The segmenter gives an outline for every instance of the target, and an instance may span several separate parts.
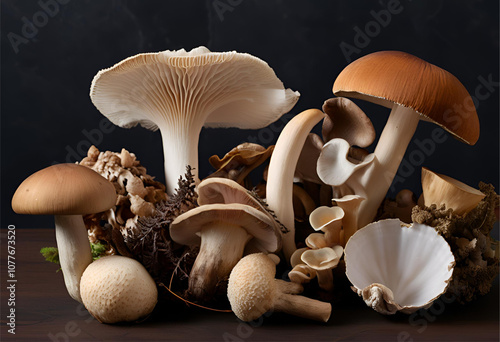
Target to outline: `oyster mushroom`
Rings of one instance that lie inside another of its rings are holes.
[[[325,235],[325,240],[326,246],[332,247],[335,244],[345,245],[344,244],[341,238],[342,220],[345,214],[343,209],[339,206],[331,207],[322,206],[317,208],[313,211],[309,217],[309,221],[312,228],[316,231],[322,231]]]
[[[358,98],[391,108],[391,113],[374,151],[376,162],[372,167],[365,170],[361,185],[366,193],[366,201],[361,205],[359,220],[360,227],[372,221],[391,184],[410,141],[420,120],[432,122],[445,129],[461,141],[474,145],[479,136],[479,122],[472,98],[458,79],[448,72],[407,53],[395,51],[381,51],[364,56],[347,66],[338,76],[333,86],[333,93],[338,96]],[[457,103],[466,103],[457,111]]]
[[[307,265],[305,264],[297,264],[288,274],[288,276],[291,282],[297,283],[300,284],[308,283],[313,279],[316,277],[316,271]]]
[[[304,251],[301,256],[301,260],[308,266],[316,271],[319,287],[326,291],[331,291],[333,288],[333,276],[332,269],[337,266],[343,253],[343,248],[339,245],[331,247],[326,247]]]
[[[98,213],[107,210],[115,205],[116,195],[114,186],[104,178],[94,171],[86,167],[75,164],[57,164],[36,172],[22,182],[16,191],[12,199],[12,209],[19,214],[42,215],[54,215],[55,223],[55,231],[60,263],[66,287],[70,296],[77,301],[82,302],[80,294],[80,280],[85,269],[92,262],[92,258],[89,239],[82,215]]]
[[[270,209],[274,211],[279,221],[288,229],[288,233],[283,235],[283,250],[288,263],[291,256],[296,249],[295,240],[295,231],[293,205],[293,179],[298,159],[307,136],[311,129],[325,117],[324,113],[316,109],[309,109],[295,116],[284,128],[279,137],[270,161],[266,191],[266,199]]]
[[[340,198],[334,199],[335,203],[344,211],[344,216],[342,219],[343,230],[344,234],[343,239],[343,244],[347,243],[350,237],[357,231],[359,226],[358,221],[358,216],[359,208],[361,204],[365,199],[363,197],[356,195],[347,195]]]
[[[245,179],[251,171],[266,161],[272,154],[274,146],[270,146],[265,148],[257,144],[247,142],[239,145],[230,151],[221,159],[216,155],[210,156],[209,161],[210,163],[217,171],[208,176],[207,178],[219,177],[228,178],[236,182],[241,185],[243,185]]]
[[[355,233],[347,243],[345,251],[346,274],[353,286],[353,290],[361,296],[367,305],[382,314],[393,314],[399,311],[406,313],[411,313],[423,308],[431,307],[433,301],[446,292],[454,269],[455,259],[449,245],[443,237],[438,234],[434,228],[421,224],[414,223],[409,227],[403,226],[399,219],[388,219],[369,224]]]
[[[279,249],[281,235],[275,224],[274,220],[267,214],[248,205],[236,203],[229,204],[208,204],[192,209],[177,217],[170,225],[170,236],[175,242],[185,245],[200,245],[200,250],[192,268],[189,279],[189,292],[198,300],[205,301],[215,294],[217,284],[228,276],[234,266],[242,257],[246,245],[252,238],[256,240],[259,246],[269,252],[274,252]]]
[[[310,233],[305,240],[306,245],[311,249],[320,249],[326,247],[328,247],[327,242],[325,236],[325,234],[319,233]]]
[[[258,58],[247,54],[234,52],[213,53],[204,47],[199,47],[187,52],[183,50],[141,54],[125,59],[112,67],[100,71],[93,79],[90,92],[91,100],[100,112],[116,125],[127,128],[133,127],[139,124],[148,129],[154,130],[159,129],[162,134],[167,192],[172,194],[177,184],[178,178],[183,175],[188,164],[198,173],[198,139],[202,127],[236,127],[246,129],[255,129],[267,126],[292,108],[298,99],[299,93],[285,88],[268,64]]]
[[[362,147],[366,147],[372,144],[375,138],[375,131],[370,119],[366,115],[356,104],[347,98],[338,97],[326,100],[323,105],[322,109],[327,115],[323,123],[322,130],[323,139],[325,143],[336,138],[341,138],[347,141],[350,145]]]
[[[155,281],[141,263],[135,260],[124,256],[113,255],[100,258],[88,266],[81,278],[81,295],[83,303],[88,311],[101,323],[136,322],[146,318],[153,310],[157,302],[158,293]]]
[[[427,168],[423,167],[422,170],[422,183],[424,204],[428,207],[432,204],[440,205],[445,204],[446,208],[452,208],[457,215],[464,215],[476,207],[478,204],[486,195],[480,191],[446,175],[435,173]]]
[[[240,260],[231,272],[229,279],[227,295],[233,311],[240,320],[245,321],[251,321],[260,317],[265,313],[271,310],[277,312],[283,312],[303,318],[327,322],[331,313],[331,304],[297,295],[303,290],[302,285],[277,279],[275,279],[276,268],[274,262],[264,254],[258,253],[249,255]]]

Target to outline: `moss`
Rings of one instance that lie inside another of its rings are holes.
[[[462,216],[456,215],[452,209],[447,209],[443,206],[439,207],[432,205],[428,207],[415,206],[412,211],[412,218],[414,222],[425,224],[434,227],[448,242],[455,257],[456,264],[448,293],[456,296],[458,301],[462,303],[473,300],[479,295],[483,295],[489,292],[492,282],[499,272],[499,261],[492,247],[496,242],[489,236],[496,220],[495,211],[499,204],[499,198],[492,185],[481,182],[478,187],[486,196],[476,207],[467,214]]]

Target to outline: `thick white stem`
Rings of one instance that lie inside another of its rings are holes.
[[[190,165],[193,169],[192,172],[195,178],[196,183],[198,184],[198,150],[199,134],[203,125],[180,122],[166,125],[159,126],[162,138],[164,157],[164,167],[166,188],[169,195],[173,194],[178,185],[178,181],[179,177],[185,175],[186,171],[186,166]]]
[[[200,231],[201,242],[200,249],[190,274],[189,283],[189,290],[194,297],[202,301],[208,300],[214,295],[218,283],[228,277],[232,269],[242,257],[245,246],[252,237],[244,228],[237,226],[219,222],[214,222],[213,224],[205,227]]]
[[[296,249],[295,240],[293,201],[293,180],[297,162],[307,137],[312,128],[324,118],[325,114],[319,110],[315,109],[309,109],[295,116],[284,128],[279,137],[274,149],[270,162],[266,190],[266,199],[270,209],[274,211],[278,219],[289,231],[283,237],[283,250],[288,263],[291,256]]]
[[[60,263],[66,287],[68,292],[72,298],[82,303],[80,292],[80,283],[81,277],[85,269],[92,261],[92,255],[86,227],[85,226],[81,215],[55,215],[55,231]]]
[[[358,223],[358,227],[361,228],[374,220],[378,208],[384,199],[407,149],[408,145],[412,138],[420,119],[420,115],[411,109],[406,107],[400,106],[395,104],[378,142],[374,153],[376,158],[370,167],[365,172],[361,180],[361,185],[367,195],[359,194],[367,199],[361,203],[359,210]]]

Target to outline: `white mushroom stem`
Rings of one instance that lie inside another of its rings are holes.
[[[190,125],[186,122],[181,122],[175,123],[173,122],[168,124],[159,126],[162,138],[164,157],[164,169],[167,192],[170,196],[178,186],[178,181],[179,177],[185,175],[187,165],[191,166],[196,184],[199,184],[198,173],[198,149],[199,135],[203,125],[195,122]]]
[[[80,294],[80,281],[83,273],[87,267],[92,261],[92,256],[87,231],[83,219],[81,215],[55,215],[55,231],[60,263],[66,287],[68,292],[71,297],[81,303],[82,301]]]
[[[365,193],[360,195],[367,199],[359,207],[358,226],[359,228],[363,227],[374,220],[378,208],[384,199],[407,149],[408,145],[412,138],[416,129],[421,116],[412,109],[395,104],[393,107],[388,120],[380,137],[374,152],[377,162],[367,169],[361,180]]]
[[[274,303],[274,311],[283,312],[300,317],[313,320],[327,322],[331,314],[331,305],[328,303],[289,293],[300,293],[303,287],[298,284],[292,283],[276,279],[276,295]]]
[[[297,115],[285,126],[278,139],[272,156],[270,162],[266,190],[267,202],[270,209],[274,211],[278,219],[289,231],[283,237],[283,250],[288,263],[291,256],[296,249],[295,240],[294,216],[293,207],[293,180],[297,162],[306,139],[311,129],[325,117],[324,113],[316,109],[309,109]]]
[[[200,231],[201,243],[199,253],[195,261],[190,274],[189,283],[189,291],[193,294],[195,298],[204,299],[208,298],[214,294],[217,284],[229,275],[232,269],[238,262],[242,258],[245,246],[252,237],[244,228],[226,223],[220,222],[215,222],[211,225],[208,225]]]

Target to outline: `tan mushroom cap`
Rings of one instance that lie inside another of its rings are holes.
[[[219,223],[218,222],[243,228],[251,235],[261,247],[270,252],[274,252],[279,249],[281,238],[280,232],[276,227],[273,219],[268,215],[259,210],[247,205],[236,203],[230,204],[208,204],[192,209],[175,219],[170,226],[170,234],[172,239],[178,243],[186,245],[201,245],[201,239],[198,233],[205,227]]]
[[[56,164],[36,172],[23,181],[16,191],[12,199],[12,209],[19,214],[44,215],[81,215],[102,212],[114,206],[116,201],[116,192],[114,186],[101,175],[87,167],[75,164]]]
[[[333,93],[338,96],[358,98],[390,108],[397,104],[410,108],[422,115],[423,120],[434,122],[448,131],[458,139],[471,145],[475,144],[479,137],[479,121],[471,96],[457,78],[450,73],[421,59],[407,53],[396,51],[380,51],[362,57],[348,65],[338,76],[333,86]],[[456,106],[460,106],[460,110],[456,111]]]
[[[337,266],[343,253],[343,249],[340,245],[336,245],[332,247],[325,247],[318,249],[313,249],[305,251],[301,256],[301,260],[306,264],[313,269],[318,271],[331,269]]]
[[[436,173],[422,166],[422,180],[423,196],[425,207],[434,204],[438,205],[445,204],[446,208],[452,208],[457,215],[464,215],[476,207],[479,203],[486,195],[480,191],[451,177],[441,174]]]
[[[123,256],[113,255],[100,258],[89,265],[83,274],[81,280],[80,290],[83,303],[89,312],[97,319],[103,323],[134,322],[146,317],[152,312],[157,302],[157,288],[155,282],[145,268],[137,260]]]
[[[328,115],[324,120],[322,128],[323,139],[325,143],[335,138],[340,138],[344,139],[351,145],[355,145],[361,147],[366,147],[372,144],[376,136],[375,130],[370,120],[363,111],[355,103],[348,99],[343,97],[338,97],[326,100],[323,105],[322,110]]]
[[[248,190],[233,180],[225,178],[213,177],[215,178],[208,178],[202,181],[197,188],[198,192],[198,204],[201,206],[208,204],[214,204],[218,203],[223,204],[238,203],[248,205],[256,209],[266,212],[264,206],[254,197],[250,194]]]

